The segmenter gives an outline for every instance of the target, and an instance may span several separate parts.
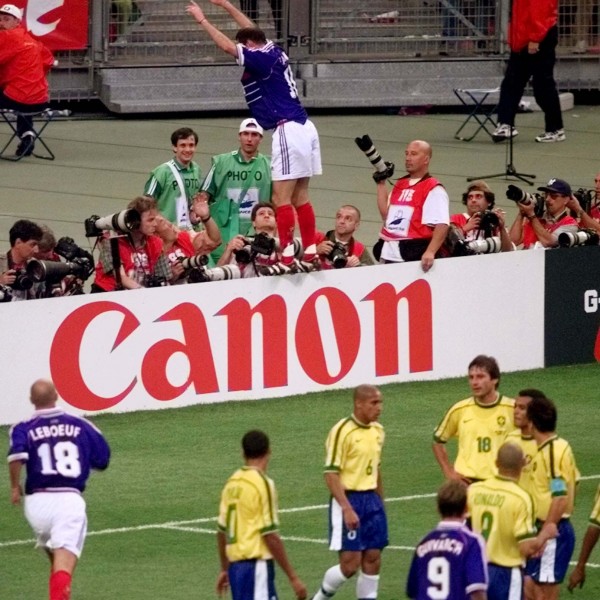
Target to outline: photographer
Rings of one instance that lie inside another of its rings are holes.
[[[29,220],[22,219],[15,222],[9,231],[10,250],[5,254],[0,256],[0,285],[11,287],[10,295],[13,301],[29,300],[36,298],[36,288],[33,281],[27,274],[26,270],[27,262],[32,258],[38,250],[38,244],[43,234],[41,227],[35,223]]]
[[[350,267],[355,267],[363,265],[373,265],[374,262],[369,252],[363,244],[354,239],[354,234],[360,224],[361,215],[359,209],[351,205],[344,205],[337,210],[335,221],[335,228],[327,233],[317,232],[316,238],[317,248],[317,253],[321,262],[321,268],[326,269]]]
[[[377,189],[377,204],[384,223],[380,233],[380,238],[373,250],[375,258],[383,263],[393,263],[420,260],[423,271],[429,271],[446,237],[449,221],[449,199],[445,189],[428,171],[432,153],[431,145],[424,141],[416,140],[409,143],[405,152],[405,166],[407,175],[397,180],[388,197],[386,179],[376,181]]]
[[[107,237],[103,237],[100,241],[100,254],[99,261],[96,266],[96,275],[91,292],[113,291],[119,289],[135,289],[160,285],[165,285],[173,276],[168,262],[163,252],[163,244],[161,239],[155,235],[158,213],[156,200],[148,196],[140,196],[131,201],[126,209],[135,210],[140,216],[140,223],[127,233],[117,237],[118,254],[114,256],[111,247],[111,240]],[[118,275],[115,274],[115,262],[120,263],[118,269]]]
[[[238,266],[243,278],[254,277],[258,276],[260,267],[274,265],[280,261],[280,255],[276,247],[276,240],[277,226],[274,205],[264,202],[259,202],[252,208],[251,220],[256,236],[248,238],[239,235],[234,237],[227,245],[223,254],[217,263],[218,267],[233,264]],[[273,251],[269,254],[258,253],[253,251],[251,242],[259,236],[264,240],[273,239]]]
[[[163,242],[163,251],[170,265],[172,272],[171,284],[179,284],[188,282],[185,270],[181,263],[181,259],[196,256],[206,256],[221,244],[221,235],[217,225],[210,215],[207,202],[199,199],[194,202],[193,211],[198,220],[204,224],[206,230],[198,232],[182,230],[161,215],[157,216],[156,227],[156,234]]]
[[[564,180],[551,178],[546,186],[537,188],[544,193],[544,201],[545,211],[541,217],[536,214],[535,207],[535,199],[515,186],[510,186],[506,197],[511,193],[511,189],[522,193],[520,200],[516,200],[519,212],[512,225],[509,233],[511,240],[516,246],[520,246],[524,249],[539,248],[550,248],[558,246],[558,236],[562,233],[576,233],[579,228],[574,218],[569,215],[567,205],[572,196],[571,186]]]
[[[512,251],[514,248],[505,226],[505,212],[495,207],[495,195],[485,181],[478,180],[470,183],[462,197],[462,201],[466,206],[467,212],[451,215],[450,220],[451,225],[455,226],[464,236],[466,242],[493,237],[499,237],[501,245],[500,251],[505,252]]]
[[[595,231],[600,233],[600,213],[598,219],[593,217],[594,211],[594,207],[592,206],[588,213],[583,209],[576,193],[568,200],[566,207],[570,210],[572,215],[576,218],[580,228]]]

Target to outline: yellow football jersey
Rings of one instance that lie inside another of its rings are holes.
[[[567,506],[563,517],[569,517],[572,513],[574,507],[575,491],[576,484],[580,477],[572,450],[568,442],[558,436],[554,436],[538,446],[538,450],[532,462],[532,472],[533,494],[537,512],[537,518],[543,521],[547,516],[553,498],[559,496],[567,496]]]
[[[325,472],[339,472],[342,484],[346,490],[358,491],[373,490],[377,488],[378,473],[381,460],[381,453],[384,440],[384,431],[382,425],[376,421],[366,425],[361,423],[353,416],[352,416],[341,420],[331,429],[326,441],[326,455]]]
[[[531,496],[514,481],[499,476],[470,485],[468,491],[468,506],[473,530],[481,534],[486,541],[487,561],[503,567],[518,567],[523,565],[524,561],[519,550],[519,542],[536,537],[536,530],[534,522],[534,508]]]
[[[591,513],[589,519],[590,524],[597,526],[595,527],[600,527],[600,483],[599,485],[596,494],[593,508]]]
[[[533,458],[537,452],[537,444],[532,436],[523,436],[520,430],[516,429],[508,434],[506,441],[514,444],[518,446],[522,449],[525,459],[525,465],[523,469],[518,484],[524,489],[533,496],[534,495],[533,472]]]
[[[252,467],[242,467],[231,476],[223,488],[219,510],[218,525],[219,530],[225,533],[227,542],[226,551],[228,559],[232,562],[250,559],[270,559],[271,555],[263,539],[263,535],[278,530],[277,502],[277,494],[273,480],[260,470]]]
[[[471,397],[454,404],[447,412],[443,419],[434,432],[435,441],[444,443],[456,437],[458,441],[458,448],[454,467],[457,472],[466,477],[482,480],[490,478],[496,474],[495,461],[498,450],[505,440],[509,432],[514,430],[513,414],[514,410],[514,399],[503,396],[499,396],[497,401],[490,405],[480,405],[475,398]]]

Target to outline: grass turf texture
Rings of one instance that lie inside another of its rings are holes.
[[[114,455],[108,472],[92,474],[86,494],[90,534],[74,579],[72,600],[147,599],[177,600],[215,598],[214,583],[218,567],[213,530],[219,494],[225,480],[241,463],[240,439],[247,430],[260,427],[270,435],[273,451],[269,473],[275,480],[279,491],[281,531],[292,561],[311,594],[318,588],[324,570],[336,562],[336,555],[326,547],[327,518],[324,506],[328,498],[322,475],[325,437],[331,425],[351,412],[351,391],[341,390],[277,399],[95,417],[94,422],[104,431]],[[383,385],[384,407],[381,420],[387,433],[383,459],[383,482],[388,502],[391,547],[384,552],[379,600],[403,599],[411,546],[438,521],[432,495],[443,479],[430,449],[433,429],[451,403],[470,395],[465,377],[442,381]],[[504,374],[499,391],[512,397],[524,387],[538,387],[556,400],[559,412],[559,433],[571,442],[582,476],[591,478],[580,483],[574,519],[577,535],[576,559],[600,475],[598,396],[600,388],[600,367],[596,364]],[[20,509],[9,505],[8,483],[0,488],[0,599],[31,600],[47,597],[47,560],[41,552],[33,552],[32,543],[6,545],[10,542],[33,538]],[[581,599],[600,599],[600,568],[588,568],[586,585],[575,594]],[[278,569],[277,582],[280,600],[294,598],[285,576]],[[335,596],[340,600],[355,598],[353,580]],[[596,547],[590,562],[600,564],[600,549]],[[413,499],[398,499],[410,495],[426,496]],[[7,440],[7,428],[2,428],[3,439]]]

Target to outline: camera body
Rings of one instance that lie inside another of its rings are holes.
[[[102,235],[103,231],[112,231],[123,234],[126,234],[135,229],[138,229],[141,223],[141,215],[136,209],[126,209],[125,210],[103,217],[97,215],[93,215],[84,221],[85,237],[98,237]]]
[[[240,264],[249,264],[258,254],[266,256],[270,256],[276,249],[276,242],[274,238],[265,233],[257,233],[253,238],[244,238],[244,240],[246,245],[242,248],[234,251],[236,261]]]
[[[66,236],[59,239],[55,247],[55,252],[69,263],[73,264],[73,273],[79,279],[83,281],[87,280],[94,272],[94,259],[92,254],[77,245],[72,238]]]
[[[167,281],[163,277],[147,274],[144,279],[144,288],[154,288],[167,286]]]
[[[27,268],[15,270],[15,280],[10,286],[13,290],[22,291],[27,291],[31,289],[34,285],[34,281],[28,272]]]
[[[13,297],[12,293],[12,289],[8,286],[1,284],[0,285],[0,303],[11,302]]]
[[[389,178],[393,175],[395,167],[394,163],[386,161],[384,161],[374,145],[369,135],[366,134],[361,137],[356,137],[355,142],[359,148],[366,156],[374,167],[375,167],[376,171],[373,175],[373,179],[377,182],[379,182]]]
[[[596,195],[595,190],[591,190],[582,188],[580,188],[572,193],[580,204],[585,213],[589,213],[593,205]]]
[[[540,217],[544,214],[545,208],[545,199],[543,195],[538,193],[532,194],[526,192],[520,188],[511,184],[508,187],[506,193],[506,198],[515,202],[528,206],[533,203],[534,207],[534,212],[536,216]]]
[[[327,232],[326,239],[333,244],[331,251],[327,254],[327,258],[334,268],[337,269],[346,267],[348,260],[347,251],[347,247],[343,244],[337,241],[335,237],[335,232],[332,230]]]
[[[479,217],[479,231],[483,232],[485,238],[489,238],[492,237],[494,231],[499,225],[499,220],[498,215],[491,210],[485,210],[477,212],[472,217]]]

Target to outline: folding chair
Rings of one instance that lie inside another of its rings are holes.
[[[491,138],[494,130],[496,127],[496,123],[492,117],[497,107],[497,102],[486,104],[488,97],[499,92],[501,88],[497,87],[488,89],[461,89],[459,88],[452,90],[462,104],[467,107],[470,111],[465,120],[454,135],[455,139],[466,141],[472,141],[482,128]],[[465,137],[460,134],[463,130],[472,119],[476,121],[478,125],[473,133],[469,137]],[[493,127],[490,131],[487,126],[488,123]]]
[[[16,120],[19,115],[30,117],[34,119],[32,142],[35,144],[39,142],[46,152],[41,155],[33,151],[32,155],[38,158],[48,160],[54,160],[55,156],[47,144],[42,138],[42,134],[49,124],[57,117],[66,117],[71,114],[71,110],[55,110],[47,108],[42,111],[32,112],[21,112],[10,109],[0,109],[0,117],[11,127],[12,135],[8,141],[0,151],[0,159],[15,162],[21,160],[25,155],[8,154],[7,150],[15,138],[20,141],[17,133]]]

